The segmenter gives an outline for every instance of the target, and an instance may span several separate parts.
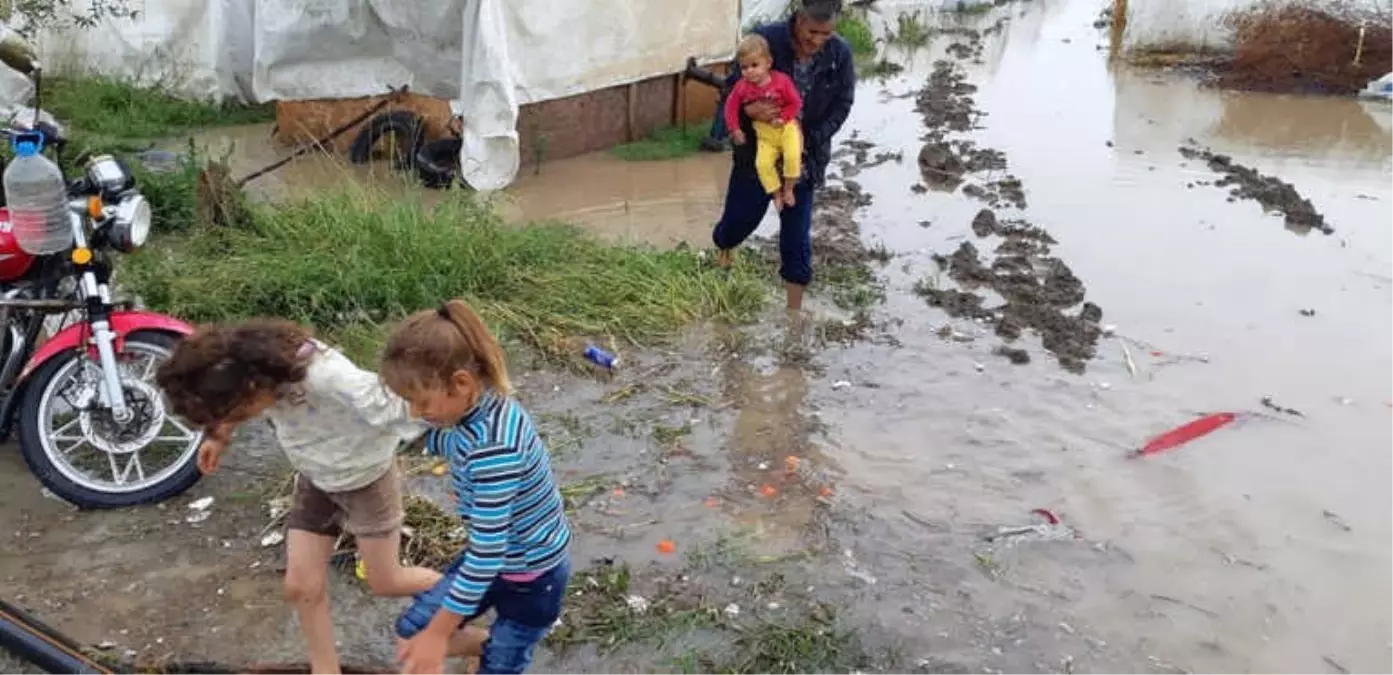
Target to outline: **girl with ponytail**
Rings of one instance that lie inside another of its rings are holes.
[[[545,447],[527,412],[512,397],[505,357],[498,342],[475,312],[458,299],[414,314],[397,326],[387,341],[380,370],[385,385],[408,403],[412,416],[422,418],[435,427],[427,436],[427,451],[447,459],[457,508],[469,529],[468,545],[434,588],[419,595],[396,623],[400,659],[404,673],[441,673],[446,656],[481,655],[479,673],[522,673],[529,666],[534,649],[558,619],[570,573],[570,530]],[[484,638],[478,629],[460,630],[491,608],[498,614]]]

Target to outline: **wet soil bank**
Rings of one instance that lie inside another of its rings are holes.
[[[1217,70],[1217,85],[1229,88],[1256,91],[1312,93],[1342,95],[1355,94],[1393,69],[1393,14],[1387,5],[1377,11],[1361,11],[1350,3],[1319,3],[1308,1],[1269,3],[1226,16],[1224,22],[1234,31],[1234,50],[1229,60]]]
[[[1307,0],[1287,0],[1282,2],[1262,3],[1219,17],[1220,29],[1232,32],[1232,48],[1224,51],[1188,54],[1171,48],[1128,54],[1128,60],[1136,65],[1164,65],[1190,71],[1212,86],[1243,91],[1351,96],[1393,69],[1393,15],[1388,8],[1359,7],[1352,3],[1320,3]],[[1098,29],[1113,28],[1114,16],[1106,9],[1093,24]]]
[[[979,239],[991,238],[996,242],[989,260],[984,261],[976,245],[963,241],[951,256],[935,255],[935,260],[957,287],[941,287],[938,278],[923,279],[914,290],[951,316],[972,319],[989,327],[1005,342],[994,352],[1017,365],[1031,362],[1029,352],[1015,344],[1029,328],[1040,335],[1043,345],[1068,372],[1081,373],[1094,354],[1101,331],[1102,309],[1085,299],[1086,287],[1063,260],[1050,254],[1056,239],[1024,218],[1001,218],[990,208],[983,209],[972,219],[972,230]],[[927,132],[918,158],[923,180],[930,188],[950,192],[962,185],[962,194],[995,207],[1026,211],[1026,191],[1020,179],[1008,173],[1006,154],[996,149],[979,147],[972,140],[950,137],[971,131],[980,115],[971,96],[976,90],[958,64],[949,60],[939,60],[915,101]],[[964,30],[948,51],[961,61],[981,52],[982,31]],[[994,302],[984,291],[990,291],[1005,302]],[[985,31],[1001,30],[1001,21]]]
[[[1256,201],[1265,211],[1277,213],[1283,216],[1286,227],[1296,233],[1303,234],[1313,229],[1329,235],[1334,233],[1334,228],[1325,222],[1324,216],[1316,210],[1311,201],[1300,194],[1293,185],[1273,176],[1263,174],[1252,168],[1237,163],[1228,155],[1191,145],[1178,147],[1180,154],[1188,159],[1195,159],[1205,162],[1209,169],[1224,176],[1211,184],[1220,187],[1231,187],[1229,201],[1233,202],[1241,199]]]

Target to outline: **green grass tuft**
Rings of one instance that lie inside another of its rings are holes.
[[[688,322],[710,318],[739,321],[751,318],[765,300],[770,286],[759,268],[743,264],[730,271],[714,269],[693,252],[609,246],[572,227],[546,223],[518,226],[505,223],[489,204],[466,192],[447,193],[435,206],[423,206],[423,194],[395,195],[374,186],[351,185],[276,206],[250,206],[248,223],[235,229],[196,225],[181,234],[166,236],[123,262],[122,280],[152,307],[195,321],[218,321],[258,315],[278,316],[316,326],[359,357],[370,355],[384,333],[382,324],[456,296],[467,299],[504,338],[522,341],[553,357],[578,353],[577,336],[638,340],[667,337]]]
[[[899,14],[897,18],[897,29],[888,37],[888,41],[904,45],[913,48],[921,47],[928,44],[932,33],[918,10]]]
[[[711,122],[688,124],[685,128],[677,126],[668,126],[657,129],[644,138],[630,143],[614,146],[610,151],[613,156],[629,161],[652,161],[673,159],[694,154],[700,151],[701,140],[710,134]]]
[[[226,105],[182,100],[159,88],[140,87],[120,80],[106,77],[49,77],[43,81],[42,104],[67,126],[86,134],[115,138],[155,138],[194,128],[266,122],[275,119],[274,107],[269,105],[254,106]]]
[[[839,19],[837,25],[837,33],[848,42],[854,56],[861,57],[873,56],[876,51],[876,41],[873,33],[866,19],[856,14],[848,13]]]

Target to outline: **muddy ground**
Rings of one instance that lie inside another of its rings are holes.
[[[917,289],[931,305],[943,309],[949,316],[972,319],[989,327],[1005,341],[994,352],[1018,366],[1030,362],[1029,351],[1012,345],[1028,328],[1041,334],[1043,347],[1069,372],[1082,373],[1096,350],[1103,310],[1085,299],[1085,286],[1061,258],[1049,255],[1056,240],[1045,230],[1020,217],[1002,221],[992,209],[982,209],[972,220],[971,229],[978,238],[999,237],[991,262],[983,262],[975,245],[964,241],[951,256],[936,254],[935,260],[958,287],[944,288],[937,277],[924,278]],[[1008,173],[1007,155],[1002,151],[978,146],[972,139],[950,139],[950,135],[971,132],[981,115],[971,98],[977,87],[967,81],[959,63],[946,59],[935,62],[928,81],[915,100],[926,130],[926,141],[918,157],[925,183],[933,189],[952,192],[961,186],[962,194],[999,208],[1008,206],[1018,212],[1027,211],[1025,189],[1020,179]],[[947,50],[961,61],[981,55],[982,34],[1002,29],[1000,21],[985,31],[963,30]],[[1005,302],[988,306],[989,298],[980,291],[991,291]],[[969,174],[983,177],[964,184]]]

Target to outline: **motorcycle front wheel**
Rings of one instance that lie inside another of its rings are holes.
[[[19,439],[24,460],[36,477],[58,497],[85,509],[109,509],[163,501],[184,492],[201,478],[195,461],[202,434],[167,412],[162,394],[153,380],[157,367],[170,357],[179,338],[166,332],[136,331],[127,336],[118,358],[121,380],[133,419],[123,424],[115,422],[110,411],[99,404],[98,389],[102,374],[99,364],[77,348],[52,358],[29,377],[18,413]]]

